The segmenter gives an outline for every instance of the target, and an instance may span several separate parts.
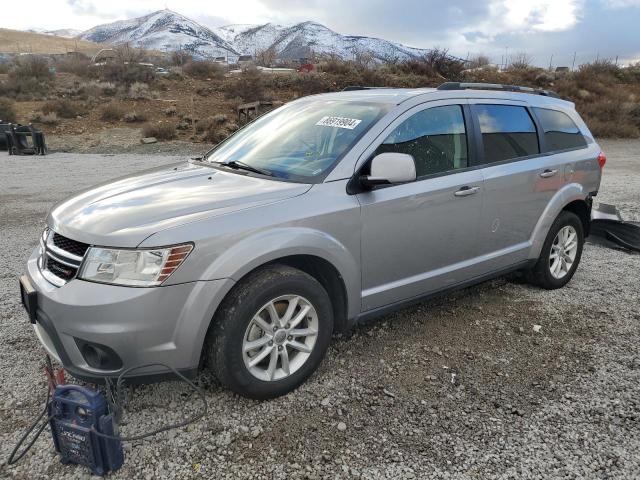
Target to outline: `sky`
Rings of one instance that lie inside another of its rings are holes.
[[[640,60],[640,0],[383,0],[147,0],[30,0],[28,10],[20,2],[12,1],[3,6],[0,27],[18,29],[40,28],[45,29],[71,28],[84,30],[100,24],[147,14],[166,7],[209,27],[236,24],[292,23],[309,20],[317,21],[342,34],[374,36],[416,47],[427,48],[438,47],[448,49],[450,53],[463,57],[481,54],[488,55],[493,63],[500,63],[524,51],[539,66],[568,66],[577,65],[599,58],[618,58],[619,64]]]

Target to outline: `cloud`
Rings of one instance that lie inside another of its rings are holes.
[[[603,0],[604,5],[616,9],[621,8],[640,7],[640,0]]]

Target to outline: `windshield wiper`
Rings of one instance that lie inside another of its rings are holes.
[[[268,170],[252,166],[245,163],[241,161],[234,160],[227,162],[216,162],[228,167],[249,171],[267,176],[274,176],[274,174]]]

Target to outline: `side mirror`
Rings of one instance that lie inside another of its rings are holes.
[[[370,168],[371,174],[367,176],[362,176],[360,179],[362,185],[370,188],[377,185],[406,183],[416,180],[416,170],[414,158],[408,154],[390,152],[380,154],[372,159]]]

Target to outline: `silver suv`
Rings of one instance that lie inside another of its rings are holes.
[[[314,372],[325,354],[333,332],[344,330],[363,320],[444,291],[463,287],[515,270],[522,270],[533,283],[547,289],[563,287],[575,273],[589,227],[592,198],[598,191],[605,157],[572,104],[550,92],[498,85],[447,83],[436,89],[363,89],[305,97],[264,115],[199,158],[120,179],[77,194],[50,210],[47,226],[21,280],[22,297],[37,336],[47,350],[76,377],[95,380],[141,364],[164,362],[191,376],[205,365],[233,391],[252,398],[270,398],[290,392]],[[162,378],[162,368],[146,367],[136,381]]]

